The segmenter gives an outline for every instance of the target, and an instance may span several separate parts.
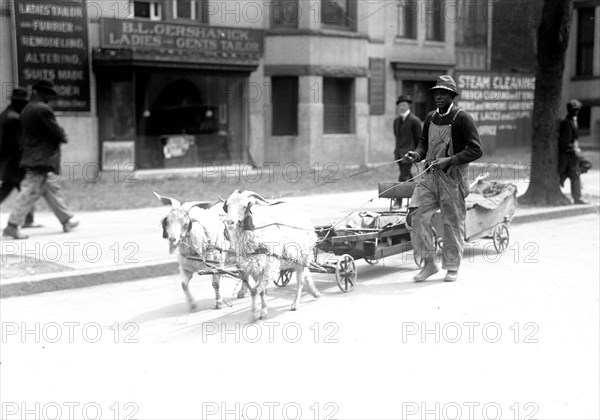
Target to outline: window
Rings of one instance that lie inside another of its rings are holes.
[[[484,47],[487,45],[488,11],[488,0],[461,0],[456,11],[457,16],[448,17],[451,19],[456,19],[456,44],[461,46]]]
[[[207,3],[206,0],[172,0],[173,14],[173,19],[190,20],[199,21],[203,23],[208,23]]]
[[[444,21],[443,17],[444,5],[444,0],[426,0],[425,7],[426,36],[426,40],[439,41],[444,41]]]
[[[343,78],[323,78],[323,85],[324,121],[324,134],[340,134],[353,132],[352,121],[352,103],[353,79]]]
[[[356,19],[357,7],[356,0],[321,0],[321,20],[324,25],[334,27],[337,29],[343,29],[356,30]]]
[[[398,36],[404,38],[416,39],[417,35],[416,31],[417,15],[417,5],[416,0],[398,0],[397,4],[398,22]]]
[[[276,136],[287,135],[298,135],[298,77],[271,77],[271,84],[272,130],[272,135]]]
[[[298,26],[299,9],[298,0],[272,0],[271,5],[271,21],[272,27],[278,27],[297,28]]]
[[[578,9],[578,20],[577,43],[577,51],[576,74],[580,76],[589,76],[593,74],[593,60],[594,38],[594,29],[595,9],[590,7],[591,8],[582,8]]]
[[[134,16],[138,18],[146,18],[152,20],[160,20],[162,17],[162,6],[159,2],[147,1],[134,1]]]
[[[578,133],[581,137],[581,135],[591,135],[591,106],[587,105],[583,105],[578,114],[577,120],[578,124]]]

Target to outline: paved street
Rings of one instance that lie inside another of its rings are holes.
[[[597,214],[512,226],[510,248],[498,257],[487,239],[470,245],[458,283],[444,284],[442,272],[421,285],[411,282],[416,270],[411,253],[391,257],[375,266],[359,263],[359,284],[349,295],[340,292],[332,275],[314,276],[323,297],[317,301],[305,292],[299,311],[289,311],[296,283],[278,290],[274,285],[269,292],[270,319],[248,326],[250,298],[234,299],[236,280],[223,279],[223,295],[234,307],[214,310],[214,295],[208,278],[198,278],[190,284],[199,306],[197,312],[189,313],[176,276],[4,299],[0,307],[2,322],[2,418],[24,418],[24,410],[38,410],[39,418],[52,418],[59,409],[64,419],[71,409],[75,418],[128,418],[282,418],[412,418],[487,418],[590,419],[599,418],[599,264],[599,219]]]

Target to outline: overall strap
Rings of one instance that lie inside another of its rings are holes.
[[[446,152],[446,156],[448,157],[454,154],[453,145],[453,140],[451,132],[453,123],[454,123],[458,115],[458,114],[463,110],[459,108],[456,112],[451,121],[449,125],[450,127],[450,140],[447,147]]]

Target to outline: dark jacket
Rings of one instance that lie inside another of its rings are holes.
[[[23,155],[21,161],[21,166],[32,171],[45,173],[48,172],[60,173],[61,158],[60,153],[61,143],[67,143],[66,135],[63,129],[58,125],[53,111],[50,106],[43,102],[37,100],[29,103],[23,110],[21,114],[22,133]]]
[[[24,177],[24,171],[19,165],[21,158],[21,146],[20,142],[21,136],[21,128],[20,115],[12,105],[8,105],[6,109],[0,114],[0,179],[5,183],[18,186]]]
[[[403,123],[401,115],[394,120],[393,130],[395,137],[395,148],[394,153],[396,160],[402,157],[409,151],[414,150],[417,145],[422,134],[422,125],[420,119],[410,112]]]
[[[574,144],[578,137],[577,128],[573,119],[568,116],[562,120],[561,120],[559,128],[559,154],[571,154],[575,153]]]
[[[422,159],[426,158],[428,147],[428,141],[429,127],[432,121],[437,125],[446,125],[452,123],[451,133],[454,153],[452,157],[452,163],[456,166],[466,164],[476,160],[482,156],[482,147],[477,128],[471,116],[462,110],[457,116],[458,108],[454,107],[450,114],[442,117],[435,111],[430,112],[425,119],[423,130],[423,134],[415,151],[419,153]],[[451,122],[456,115],[456,118],[453,123]]]
[[[565,176],[569,169],[569,166],[577,166],[577,156],[575,148],[575,141],[577,140],[578,136],[577,128],[574,121],[571,117],[567,116],[560,122],[559,129],[559,173]]]

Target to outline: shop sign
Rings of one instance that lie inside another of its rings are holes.
[[[90,75],[87,16],[85,0],[44,1],[40,0],[15,0],[14,18],[18,84],[23,87],[29,88],[37,81],[42,79],[51,80],[57,86],[58,96],[52,105],[56,111],[79,112],[90,112]]]
[[[459,99],[459,107],[468,112],[476,123],[481,136],[498,136],[502,132],[506,135],[517,130],[517,123],[526,120],[530,121],[533,108],[535,85],[535,77],[531,75],[521,75],[489,72],[461,73],[456,74],[456,80],[461,90],[461,95]]]
[[[103,18],[101,22],[101,48],[129,49],[136,51],[154,51],[160,54],[175,57],[179,55],[195,55],[220,59],[253,60],[259,60],[263,52],[263,31],[254,29],[227,27],[220,27],[192,24],[186,24],[170,22],[157,22],[133,19],[129,20],[122,20]]]

